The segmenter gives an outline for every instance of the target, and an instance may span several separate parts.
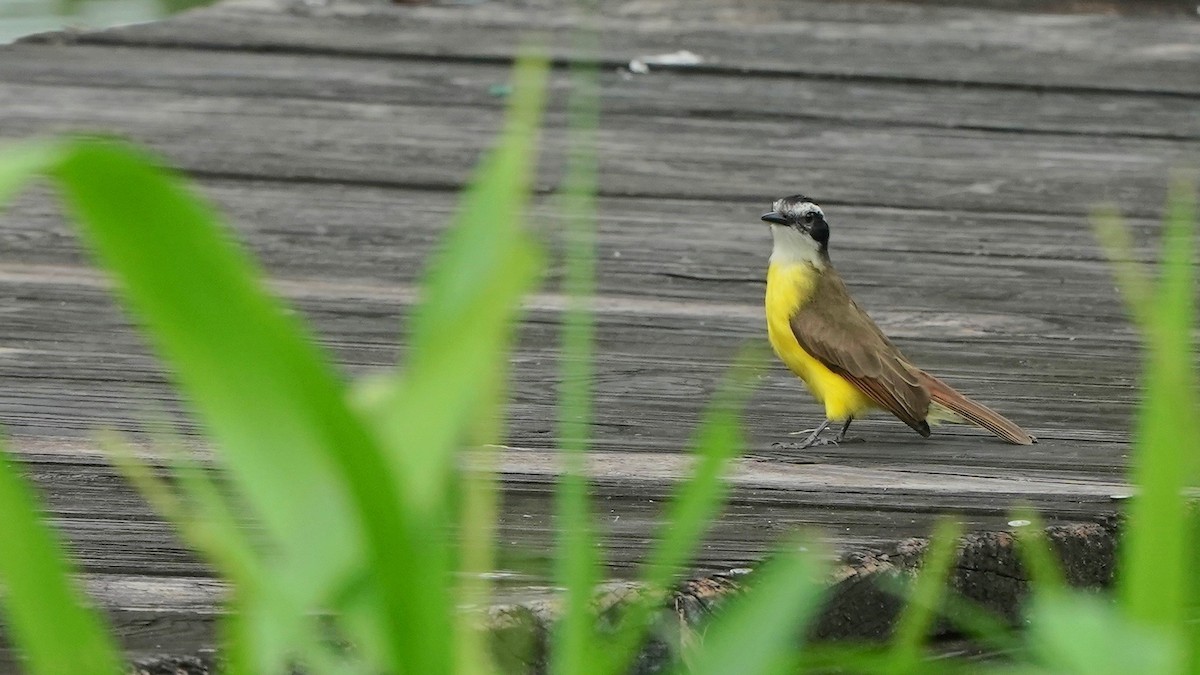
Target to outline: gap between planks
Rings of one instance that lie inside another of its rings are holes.
[[[1074,94],[976,90],[948,87],[816,81],[794,87],[780,87],[777,79],[742,76],[731,78],[676,71],[655,71],[652,77],[627,78],[608,68],[600,73],[603,117],[665,113],[730,119],[778,117],[784,119],[868,123],[1018,133],[1075,134],[1169,140],[1200,139],[1200,123],[1192,103],[1133,94]],[[491,86],[510,78],[510,69],[499,65],[417,60],[398,71],[393,57],[341,59],[309,54],[255,54],[253,60],[238,52],[213,52],[186,48],[154,54],[156,48],[28,43],[6,47],[7,57],[0,61],[0,78],[12,83],[171,90],[189,94],[285,97],[376,103],[405,103],[432,106],[478,106],[502,109],[504,100],[488,93]],[[549,107],[561,108],[570,81],[562,70],[552,72],[548,86]]]
[[[1079,136],[1020,136],[904,127],[849,129],[840,124],[759,120],[726,121],[660,116],[625,117],[620,127],[601,127],[598,133],[602,195],[748,200],[766,184],[784,192],[802,168],[806,192],[820,194],[825,201],[928,208],[988,210],[1046,214],[1082,214],[1109,200],[1141,213],[1158,214],[1170,169],[1200,155],[1200,143],[1109,138],[1103,145]],[[476,108],[446,109],[436,118],[413,106],[186,96],[151,90],[112,90],[3,84],[0,88],[16,101],[0,115],[7,135],[49,134],[98,128],[126,133],[164,153],[176,167],[205,174],[401,186],[461,186],[500,122],[494,111]],[[538,189],[554,189],[561,177],[565,133],[555,113],[549,113],[543,139]],[[418,135],[396,137],[396,126],[422,130]],[[797,149],[788,162],[777,161],[781,147]],[[270,153],[260,148],[270,138]]]
[[[804,3],[793,15],[758,16],[744,25],[725,17],[692,22],[642,18],[600,20],[606,37],[602,58],[605,65],[622,65],[638,55],[689,47],[708,58],[704,69],[739,74],[875,79],[916,84],[935,82],[957,86],[1017,87],[1034,90],[1065,89],[1088,91],[1121,89],[1165,95],[1200,96],[1200,81],[1187,63],[1196,61],[1200,27],[1186,21],[1034,16],[992,11],[927,8],[918,13],[895,12],[891,3],[829,13],[821,5],[847,3]],[[539,28],[563,35],[576,23],[572,14],[548,8],[517,10],[505,6],[387,8],[381,5],[340,1],[320,9],[291,2],[232,3],[178,17],[165,24],[152,24],[77,37],[94,42],[167,46],[182,44],[253,51],[312,51],[333,55],[422,55],[437,59],[504,60],[512,58],[522,37]],[[1153,78],[1146,77],[1145,61],[1158,60]],[[559,45],[551,51],[560,60],[570,53]],[[1046,58],[1055,58],[1055,69],[1044,68]]]

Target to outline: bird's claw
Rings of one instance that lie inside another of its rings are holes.
[[[809,435],[815,432],[818,428],[809,428],[811,429],[800,430],[792,432],[788,432],[788,435],[792,436],[803,435]]]
[[[842,439],[832,438],[827,438],[819,437],[806,444],[802,444],[799,449],[803,449],[812,447],[829,446],[838,446]]]

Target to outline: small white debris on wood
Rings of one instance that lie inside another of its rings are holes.
[[[628,65],[628,72],[634,74],[646,74],[650,72],[650,66],[694,66],[703,63],[702,57],[688,50],[680,50],[675,52],[644,56],[631,60]]]

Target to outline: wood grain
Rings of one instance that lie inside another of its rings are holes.
[[[1150,17],[1062,16],[899,4],[691,0],[603,2],[601,173],[598,232],[596,420],[589,469],[611,577],[631,577],[653,538],[672,490],[690,469],[690,435],[739,346],[763,341],[762,276],[770,238],[756,218],[774,198],[802,190],[822,203],[833,226],[833,258],[857,298],[914,361],[1031,429],[1042,441],[1026,449],[1002,445],[967,427],[941,427],[926,441],[885,416],[854,423],[854,442],[800,453],[781,447],[821,414],[797,380],[773,363],[765,365],[744,416],[747,454],[730,469],[731,498],[687,572],[704,573],[751,565],[796,528],[816,528],[836,551],[893,550],[895,540],[926,533],[939,513],[956,513],[971,529],[1004,529],[1013,505],[1031,502],[1053,522],[1106,519],[1124,495],[1141,352],[1087,218],[1099,202],[1113,202],[1129,219],[1138,261],[1154,260],[1169,171],[1200,162],[1200,22]],[[404,7],[354,0],[315,5],[287,0],[236,0],[160,22],[97,33],[53,34],[0,49],[0,139],[75,130],[119,132],[150,145],[226,215],[234,236],[258,257],[274,291],[309,322],[313,334],[347,378],[389,367],[405,357],[404,323],[416,300],[424,262],[446,230],[458,193],[501,122],[510,63],[525,36],[548,29],[555,59],[534,222],[552,261],[543,288],[529,298],[514,354],[500,531],[502,600],[544,598],[552,548],[562,269],[556,189],[564,167],[567,42],[575,17],[551,0]],[[220,476],[219,451],[208,447],[156,361],[61,218],[52,193],[35,187],[0,215],[0,413],[14,452],[132,655],[209,649],[223,587],[103,459],[94,439],[99,428],[118,429],[143,444],[148,418],[166,416],[199,459]],[[702,55],[701,66],[621,73],[631,58],[682,49]]]
[[[630,117],[619,126],[601,127],[598,139],[603,194],[636,196],[762,199],[764,185],[774,195],[803,189],[828,201],[919,208],[940,207],[1025,213],[1086,214],[1101,201],[1114,201],[1137,213],[1160,213],[1162,188],[1171,169],[1200,159],[1200,142],[1108,137],[1103,145],[1078,135],[1018,135],[985,131],[839,125],[817,120],[730,120],[657,116]],[[462,185],[500,123],[496,111],[475,108],[343,103],[303,99],[197,96],[155,91],[0,84],[0,97],[13,101],[6,111],[2,137],[72,132],[120,133],[159,149],[173,165],[196,173],[243,177],[453,189]],[[550,189],[560,181],[564,138],[560,118],[551,114],[544,136],[540,187]],[[396,135],[403,128],[421,128],[419,136]]]
[[[888,124],[1025,133],[1095,134],[1192,141],[1200,136],[1200,122],[1192,99],[1123,92],[1072,92],[1053,89],[1043,91],[865,80],[809,79],[782,87],[778,77],[742,73],[734,79],[724,74],[668,69],[633,78],[611,68],[600,72],[603,116],[609,121],[615,116],[662,115],[727,119],[829,120],[844,124]],[[307,53],[263,53],[248,61],[242,53],[202,50],[24,43],[7,48],[9,58],[0,59],[0,80],[17,84],[165,90],[196,95],[302,98],[363,103],[502,108],[505,98],[494,94],[493,86],[509,81],[510,66],[502,64],[414,59],[398,63],[394,56],[347,58]],[[549,107],[560,110],[569,91],[568,72],[559,68],[550,74]]]
[[[967,475],[902,467],[858,466],[829,455],[817,464],[792,465],[749,459],[737,461],[729,478],[733,489],[727,508],[707,537],[693,568],[699,572],[716,572],[749,565],[769,551],[777,538],[798,527],[824,530],[837,552],[881,546],[909,535],[926,533],[936,512],[956,512],[974,529],[1002,529],[1012,509],[1021,502],[1036,505],[1051,519],[1085,519],[1113,509],[1112,495],[1129,491],[1121,481],[1039,476]],[[44,497],[46,509],[84,571],[96,574],[171,576],[208,576],[210,570],[187,549],[110,467],[100,461],[70,464],[24,453],[20,438],[15,445],[29,478]],[[650,545],[643,533],[653,531],[673,485],[687,476],[690,458],[676,454],[600,451],[590,458],[594,505],[614,575],[629,575]],[[553,452],[512,448],[504,453],[502,474],[507,487],[499,535],[513,574],[527,582],[545,580],[554,538],[551,502],[559,462]],[[841,492],[830,493],[829,484],[841,485]],[[123,607],[140,608],[136,602]]]
[[[1009,14],[969,9],[915,8],[892,3],[852,4],[814,2],[760,3],[742,12],[712,5],[689,14],[685,3],[672,3],[682,16],[664,16],[662,3],[644,3],[642,11],[660,14],[639,16],[637,2],[606,3],[606,16],[599,24],[606,38],[600,55],[605,66],[619,67],[640,56],[687,49],[705,57],[709,70],[731,75],[756,74],[834,78],[874,78],[962,85],[1131,91],[1193,96],[1200,95],[1200,78],[1195,69],[1200,30],[1194,22],[1097,16],[1065,17]],[[432,59],[510,60],[524,38],[550,38],[552,55],[568,56],[569,29],[578,22],[569,8],[550,3],[534,12],[497,3],[453,7],[419,6],[399,8],[365,2],[337,2],[324,7],[273,1],[234,3],[181,16],[169,24],[149,24],[72,37],[76,40],[105,44],[200,47],[210,49],[320,53],[349,57],[366,55],[417,56]]]

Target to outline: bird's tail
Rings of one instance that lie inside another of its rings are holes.
[[[1011,421],[987,407],[966,397],[932,375],[918,370],[918,376],[922,384],[930,394],[933,403],[944,408],[957,416],[994,434],[1007,442],[1019,445],[1029,445],[1036,442],[1036,438]]]

